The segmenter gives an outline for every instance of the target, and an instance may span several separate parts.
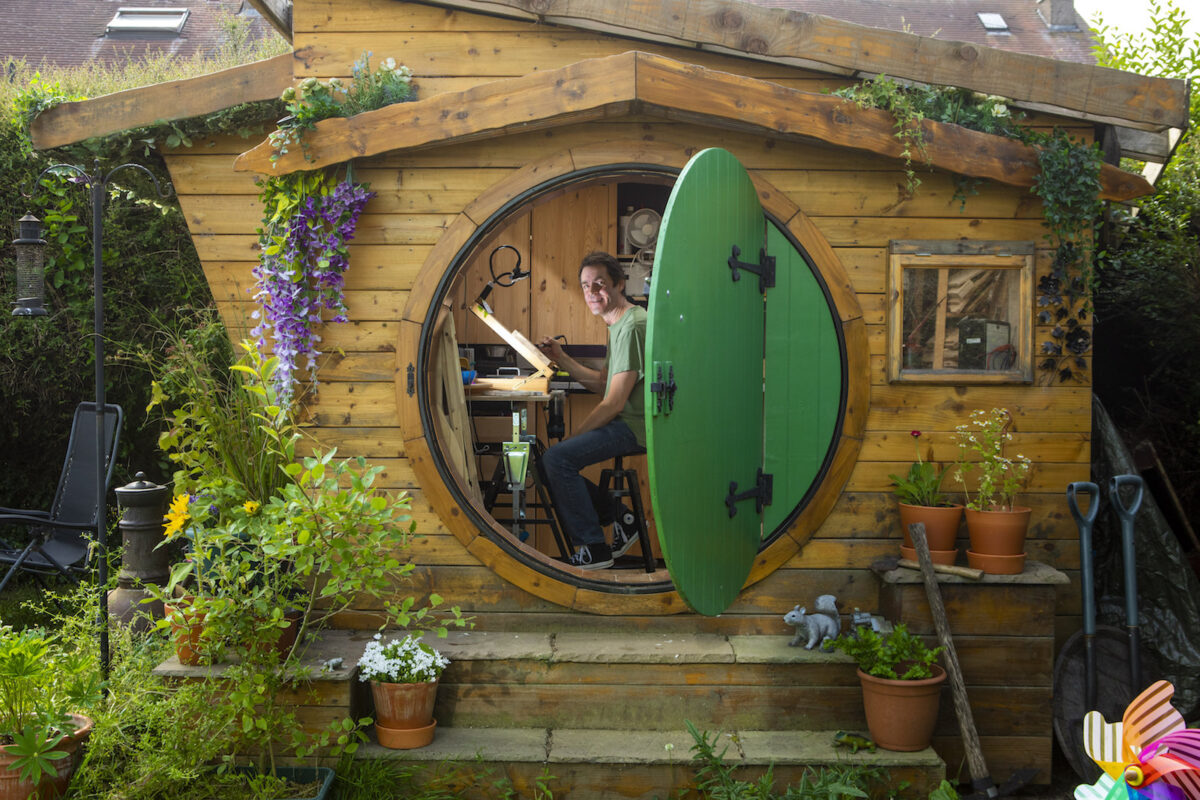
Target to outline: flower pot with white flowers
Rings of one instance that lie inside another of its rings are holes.
[[[949,501],[940,489],[946,473],[932,460],[932,445],[928,451],[926,457],[922,457],[920,443],[921,432],[914,429],[911,433],[917,457],[906,476],[890,475],[898,502],[903,539],[901,553],[903,557],[917,560],[909,532],[911,524],[924,523],[933,563],[954,564],[957,556],[956,540],[964,506]]]
[[[968,559],[971,566],[993,574],[1016,574],[1023,571],[1025,556],[1024,547],[1032,509],[1014,504],[1017,494],[1028,484],[1032,471],[1032,461],[1024,455],[1005,456],[1005,447],[1012,439],[1013,417],[1007,409],[994,408],[988,411],[978,410],[972,412],[970,424],[957,426],[956,435],[960,450],[958,477],[967,500],[965,512],[970,540]],[[978,484],[973,497],[965,476],[972,472],[979,472]]]
[[[375,730],[380,745],[394,749],[411,749],[426,746],[432,741],[436,724],[433,714],[439,677],[450,661],[415,633],[383,642],[381,634],[376,634],[374,640],[368,643],[359,662],[360,680],[370,682],[375,708]]]

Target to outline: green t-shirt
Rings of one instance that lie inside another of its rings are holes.
[[[607,394],[614,374],[636,370],[638,379],[618,418],[625,422],[635,435],[640,446],[644,447],[646,442],[644,402],[644,360],[647,318],[646,310],[636,305],[627,310],[607,331],[607,350],[605,362],[606,376],[605,394]]]

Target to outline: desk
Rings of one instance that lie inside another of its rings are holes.
[[[524,530],[525,525],[547,524],[550,529],[562,557],[569,558],[572,552],[559,524],[556,510],[546,477],[542,460],[545,447],[535,434],[523,434],[521,439],[530,443],[531,468],[529,472],[538,501],[534,506],[546,510],[546,520],[528,520],[526,513],[525,486],[508,485],[501,452],[503,442],[475,442],[475,455],[496,455],[498,459],[488,486],[483,495],[483,506],[491,514],[503,484],[512,495],[512,520],[496,520],[500,522],[510,522],[513,535],[523,541],[528,534]],[[500,390],[483,387],[477,388],[468,385],[466,393],[469,411],[472,404],[482,402],[507,402],[511,413],[515,413],[515,405],[519,403],[538,403],[549,404],[553,397],[551,393],[536,391]]]

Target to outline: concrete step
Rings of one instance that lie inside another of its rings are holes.
[[[531,796],[536,779],[549,774],[548,784],[555,798],[619,799],[675,797],[696,784],[691,748],[695,742],[685,728],[666,730],[547,728],[459,728],[439,725],[431,745],[415,750],[386,750],[373,742],[359,749],[356,758],[392,759],[445,775],[455,767],[476,773],[489,772],[487,784],[505,776],[523,796]],[[724,761],[735,768],[734,776],[741,780],[755,780],[771,767],[779,793],[788,785],[798,783],[806,767],[855,766],[880,769],[891,787],[910,784],[907,796],[923,797],[945,777],[945,765],[931,748],[914,753],[851,751],[833,746],[833,731],[767,731],[738,729],[720,733],[716,752],[725,751]]]
[[[788,647],[789,636],[729,636],[717,634],[629,634],[452,632],[447,639],[429,640],[452,660],[439,685],[436,714],[443,724],[454,727],[629,729],[648,731],[682,730],[686,719],[701,729],[800,730],[864,729],[860,687],[853,662],[843,655]]]

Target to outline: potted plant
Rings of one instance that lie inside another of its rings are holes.
[[[922,458],[919,441],[922,433],[914,429],[911,434],[917,459],[910,467],[906,476],[890,475],[893,485],[893,493],[897,496],[903,539],[902,556],[915,560],[916,556],[909,533],[909,526],[918,522],[924,523],[932,557],[935,563],[953,564],[957,556],[956,541],[963,512],[963,505],[949,502],[940,490],[945,474],[932,460],[932,447],[927,458]]]
[[[432,741],[436,724],[433,712],[439,678],[450,661],[414,633],[383,643],[381,633],[368,643],[358,663],[361,681],[370,683],[376,711],[375,728],[381,746],[397,749],[411,749],[425,746]]]
[[[929,746],[938,714],[941,684],[945,681],[946,672],[935,662],[942,648],[929,649],[920,638],[909,633],[905,625],[899,623],[890,634],[882,635],[867,627],[860,628],[855,633],[839,636],[833,646],[856,660],[863,693],[864,710],[871,737],[881,748],[898,751],[920,750]]]
[[[88,709],[100,701],[100,683],[97,666],[87,653],[68,652],[51,636],[37,628],[17,632],[10,626],[0,625],[0,800],[48,800],[65,794],[69,782],[79,763],[79,746],[88,737],[93,725],[92,719],[77,712]]]
[[[993,407],[990,411],[977,410],[972,412],[970,424],[957,426],[956,435],[960,452],[957,474],[967,500],[965,512],[970,540],[968,559],[971,565],[991,573],[1009,574],[1022,572],[1025,558],[1024,546],[1031,513],[1031,508],[1015,505],[1016,496],[1027,484],[1032,472],[1032,461],[1020,453],[1010,458],[1005,455],[1005,445],[1012,440],[1012,417],[1007,409]],[[966,474],[974,471],[979,473],[978,483],[973,497],[967,484]]]

